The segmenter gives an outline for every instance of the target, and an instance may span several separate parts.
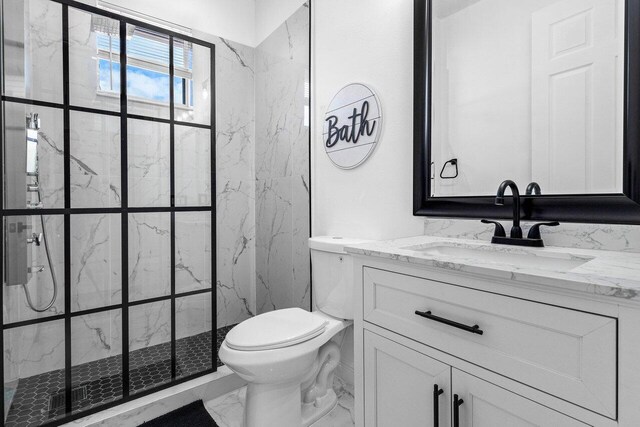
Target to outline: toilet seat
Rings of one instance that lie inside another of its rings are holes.
[[[229,348],[241,351],[256,351],[277,349],[292,346],[312,339],[323,333],[328,323],[324,318],[299,308],[290,308],[268,312],[244,321],[232,329],[226,336],[225,341]]]

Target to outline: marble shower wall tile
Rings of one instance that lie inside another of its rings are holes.
[[[171,308],[170,301],[167,300],[158,302],[139,305],[129,308],[129,348],[130,352],[162,343],[169,342],[171,337]]]
[[[179,339],[199,334],[204,332],[211,331],[212,326],[211,319],[211,294],[198,294],[176,299],[176,338]]]
[[[71,183],[71,201],[72,207],[121,207],[121,184],[120,121],[119,117],[72,111],[70,117],[70,145],[71,167],[70,179]]]
[[[632,252],[640,252],[640,226],[603,224],[563,223],[557,227],[546,227],[541,230],[546,246],[571,247],[575,248]],[[425,220],[424,234],[439,237],[449,237],[466,239],[490,241],[494,230],[493,225],[484,225],[479,220],[431,219]],[[522,226],[525,231],[534,223],[524,222]],[[510,221],[504,219],[503,223],[508,230]]]
[[[207,288],[211,288],[211,264],[212,260],[211,245],[211,212],[176,212],[175,217],[175,272],[176,292],[180,293]]]
[[[175,126],[175,206],[211,206],[211,131],[207,129],[181,126]]]
[[[309,130],[305,123],[305,106],[309,104],[305,89],[308,84],[309,8],[304,4],[256,49],[256,244],[256,306],[259,313],[280,308],[299,307],[310,309],[310,260],[307,241],[309,234]]]
[[[235,324],[256,314],[255,305],[255,186],[254,168],[255,130],[254,49],[222,38],[216,38],[216,93],[217,98],[216,119],[216,170],[217,192],[216,197],[217,219],[217,327]]]
[[[62,8],[60,4],[46,0],[3,0],[3,17],[4,37],[6,49],[3,56],[6,60],[4,65],[5,79],[4,83],[5,95],[53,102],[62,103],[63,97],[62,32]],[[29,61],[22,60],[25,56],[28,52]]]
[[[81,215],[77,214],[71,216],[71,306],[73,311],[83,310],[121,303],[121,214],[97,214]]]
[[[217,205],[217,235],[218,239],[217,254],[217,285],[216,290],[218,327],[236,324],[255,314],[255,299],[252,291],[255,286],[255,231],[253,203],[254,199],[252,181],[240,181],[230,180],[225,183],[223,188],[218,188]]]
[[[134,301],[168,295],[170,294],[171,280],[171,220],[170,213],[131,213],[128,217],[128,232],[129,246],[128,250],[129,286],[129,301]]]
[[[128,205],[135,207],[170,207],[170,126],[164,123],[129,119],[128,124]]]
[[[71,326],[72,342],[72,365],[75,366],[101,359],[122,354],[121,330],[122,330],[121,310],[112,310],[114,311],[101,312],[72,318]]]
[[[32,376],[45,372],[58,369],[63,369],[65,357],[64,351],[65,343],[64,324],[63,320],[54,321],[10,329],[4,333],[4,341],[5,381]]]
[[[263,313],[269,311],[293,306],[293,241],[291,195],[291,177],[275,179],[258,180],[256,184],[256,231],[256,289],[257,313]]]
[[[311,272],[310,255],[308,245],[308,239],[310,235],[310,209],[309,202],[310,198],[308,177],[308,173],[292,177],[292,244],[293,274],[293,306],[310,309],[311,299]]]

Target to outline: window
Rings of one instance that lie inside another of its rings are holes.
[[[158,102],[168,104],[170,99],[169,88],[169,37],[148,30],[129,25],[127,29],[127,93],[129,98]],[[96,40],[98,57],[99,91],[110,93],[120,93],[120,43],[118,35],[105,32],[96,32]],[[175,104],[193,108],[193,83],[192,79],[193,59],[193,49],[191,43],[176,39],[174,43],[174,96]]]

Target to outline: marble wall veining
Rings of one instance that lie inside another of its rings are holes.
[[[216,294],[217,302],[217,326],[222,327],[240,322],[255,314],[255,189],[254,164],[255,136],[255,101],[254,82],[255,76],[254,49],[222,38],[213,38],[212,42],[216,44],[216,143],[217,149],[216,158],[217,274]]]
[[[256,308],[258,313],[289,307],[300,307],[310,310],[310,263],[307,239],[309,235],[309,130],[305,116],[308,112],[309,50],[309,5],[304,4],[265,40],[256,49],[256,145],[255,149],[256,235]]]
[[[570,247],[574,248],[630,252],[640,252],[640,226],[629,225],[569,223],[562,223],[558,227],[545,227],[541,229],[542,236],[547,246]],[[447,219],[430,218],[425,220],[424,227],[424,234],[437,237],[448,237],[466,239],[490,241],[494,231],[493,225],[486,225],[477,220]],[[523,221],[522,227],[525,232],[532,223]],[[501,221],[508,231],[510,220]]]
[[[195,32],[194,36],[216,44],[216,140],[217,280],[217,327],[235,324],[255,314],[255,176],[254,172],[255,136],[255,49],[215,36]],[[137,213],[128,215],[128,242],[121,242],[121,214],[72,215],[71,222],[71,298],[73,311],[121,303],[122,266],[120,260],[123,243],[129,246],[129,301],[167,295],[170,290],[170,217],[168,213]],[[128,156],[128,201],[130,206],[163,207],[169,205],[169,126],[163,123],[130,119],[128,125],[128,153],[120,153],[120,118],[72,111],[71,118],[71,202],[73,207],[121,207],[121,156]],[[16,16],[26,15],[25,27],[11,29],[17,38],[24,37],[27,41],[23,50],[12,45],[5,55],[14,55],[21,60],[7,63],[7,95],[62,102],[61,55],[61,6],[48,0],[5,0],[5,11],[12,7]],[[13,329],[4,335],[5,382],[64,367],[64,323],[56,322]],[[208,206],[212,203],[210,148],[211,135],[207,129],[175,126],[176,205]],[[176,214],[176,290],[182,292],[212,287],[211,213],[181,212]],[[97,91],[95,33],[91,33],[91,14],[70,9],[70,93],[73,105],[119,111],[119,97]],[[42,122],[39,146],[41,185],[45,207],[64,207],[62,112],[57,109],[19,105],[26,112],[39,112]],[[72,356],[74,365],[121,354],[121,311],[114,310],[75,318],[72,324]],[[64,306],[64,225],[61,216],[44,217],[59,285],[58,300],[48,312],[37,314],[27,307],[22,286],[4,287],[4,323],[62,314]],[[132,350],[170,340],[170,306],[166,301],[132,307],[129,312],[129,345]],[[177,119],[207,124],[211,122],[208,108],[213,91],[207,77],[211,60],[199,46],[195,46],[193,67],[195,104],[192,115],[182,107],[176,107]],[[212,329],[211,297],[204,293],[176,301],[177,338],[193,335]],[[47,271],[33,276],[29,285],[35,303],[41,307],[50,300],[52,283]],[[168,108],[129,99],[129,110],[146,115],[167,114]],[[46,264],[44,245],[33,249],[36,262]],[[15,114],[21,118],[17,126],[25,125],[22,109]]]

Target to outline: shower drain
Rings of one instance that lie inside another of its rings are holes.
[[[65,407],[65,393],[63,389],[62,391],[50,396],[49,405],[49,412],[54,412],[59,409]],[[87,399],[88,394],[87,391],[87,385],[83,386],[77,387],[71,390],[71,401],[76,402]]]

